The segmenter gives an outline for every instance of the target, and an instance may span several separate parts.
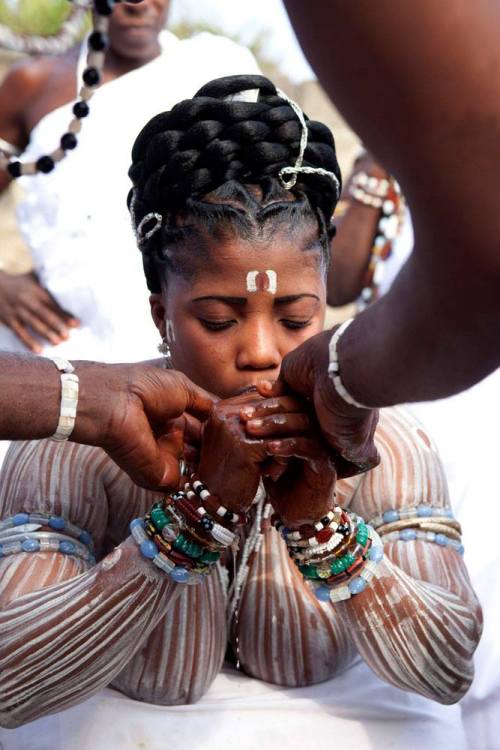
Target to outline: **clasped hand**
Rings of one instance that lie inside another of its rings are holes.
[[[218,495],[224,505],[234,511],[246,511],[250,508],[262,477],[274,508],[286,524],[293,526],[318,521],[331,507],[336,475],[329,447],[323,438],[314,416],[303,399],[287,396],[266,399],[255,390],[243,395],[220,401],[203,427],[199,468],[199,475],[213,493]]]

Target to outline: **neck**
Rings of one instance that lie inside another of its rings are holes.
[[[115,50],[111,48],[108,49],[105,60],[104,71],[108,78],[114,78],[127,73],[148,63],[160,55],[161,51],[161,47],[158,41],[154,45],[142,54],[135,57],[125,57]]]

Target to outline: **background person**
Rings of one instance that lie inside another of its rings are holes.
[[[0,271],[0,349],[15,351],[34,351],[104,361],[143,360],[153,357],[157,344],[149,322],[149,312],[138,290],[144,289],[140,258],[129,230],[130,222],[125,204],[128,185],[122,169],[129,156],[135,135],[145,120],[183,97],[192,95],[207,78],[233,73],[255,73],[258,67],[250,51],[224,38],[205,33],[182,42],[165,29],[170,0],[145,0],[137,4],[117,4],[112,13],[104,71],[104,85],[94,94],[75,149],[49,174],[24,179],[25,197],[18,209],[20,228],[33,259],[35,275],[11,276]],[[13,67],[0,88],[0,137],[25,151],[25,159],[49,152],[67,127],[87,56],[85,43],[58,57],[24,60]],[[128,332],[132,329],[138,334],[132,352]],[[110,287],[108,280],[119,273],[121,284]],[[2,172],[0,186],[8,183],[8,176]]]

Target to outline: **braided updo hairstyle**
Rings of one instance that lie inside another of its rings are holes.
[[[149,233],[147,223],[138,240],[149,290],[160,293],[165,268],[178,273],[189,273],[189,249],[201,245],[192,243],[193,236],[205,232],[214,237],[231,230],[248,239],[277,222],[291,228],[307,221],[316,220],[324,259],[328,258],[330,239],[333,234],[331,219],[340,191],[341,178],[332,133],[323,123],[307,120],[308,140],[302,166],[322,169],[334,174],[339,182],[324,174],[299,173],[293,189],[286,189],[279,177],[280,170],[295,165],[300,148],[302,125],[292,106],[280,96],[271,81],[259,75],[240,75],[216,79],[202,87],[195,96],[152,118],[138,135],[132,150],[132,164],[128,172],[134,186],[127,197],[135,230],[149,213],[161,214],[161,230]],[[257,101],[244,101],[233,96],[249,90],[258,90]]]

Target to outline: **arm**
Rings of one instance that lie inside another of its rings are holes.
[[[108,554],[104,554],[108,516],[107,484],[114,481],[119,470],[97,449],[73,445],[42,442],[37,444],[21,442],[11,449],[1,479],[2,519],[17,513],[41,511],[63,516],[93,535],[100,562],[94,567],[58,553],[24,553],[3,558],[0,562],[0,721],[3,727],[13,727],[81,701],[112,681],[146,639],[177,596],[179,589],[166,576],[156,573],[154,567],[143,560],[135,543],[128,539]],[[129,512],[149,498],[130,484],[129,493]]]
[[[29,141],[29,132],[25,124],[24,113],[38,91],[43,88],[46,76],[43,65],[38,64],[32,60],[23,60],[11,68],[0,85],[0,137],[21,151],[25,149]],[[4,190],[11,181],[9,174],[5,170],[0,170],[0,193]]]
[[[500,8],[490,0],[479,0],[473,6],[465,0],[445,4],[427,0],[419,5],[382,0],[375,5],[368,0],[347,3],[337,0],[317,1],[306,7],[298,0],[285,1],[302,44],[323,85],[366,144],[398,179],[415,217],[415,251],[386,296],[360,315],[341,342],[340,359],[345,387],[360,402],[376,406],[444,397],[470,386],[496,368],[500,362],[496,330],[500,313],[499,283],[500,277],[498,192],[497,145],[500,138],[500,51],[496,32],[500,25]],[[353,68],[351,49],[357,49]]]
[[[365,154],[362,158],[357,160],[353,173],[343,191],[341,202],[345,208],[338,218],[334,216],[335,223],[337,230],[332,245],[330,266],[327,281],[327,302],[333,306],[342,306],[355,301],[361,293],[366,272],[371,255],[374,237],[381,214],[381,210],[353,199],[349,189],[352,178],[359,170],[378,179],[387,179],[388,175],[369,154]]]
[[[463,558],[453,550],[427,541],[393,541],[384,543],[386,556],[379,567],[375,578],[364,593],[342,604],[342,608],[349,620],[349,628],[359,651],[367,663],[382,679],[403,689],[413,691],[442,703],[453,703],[460,699],[470,686],[473,676],[473,655],[480,637],[482,626],[481,609],[471,586]],[[351,507],[368,521],[375,516],[394,508],[401,509],[422,504],[441,508],[449,503],[444,473],[434,446],[418,424],[400,410],[381,415],[381,423],[376,437],[381,457],[381,465],[364,476]]]
[[[291,685],[310,684],[334,676],[349,662],[355,646],[375,672],[385,681],[443,703],[454,703],[467,691],[473,676],[472,657],[481,632],[481,612],[469,581],[462,557],[453,550],[428,542],[389,541],[385,546],[386,557],[366,591],[345,602],[334,605],[317,601],[289,558],[284,543],[274,531],[264,524],[262,543],[258,554],[253,557],[240,609],[240,650],[242,661],[251,672],[271,681]],[[447,489],[441,465],[427,435],[401,412],[384,414],[377,435],[377,444],[382,457],[381,466],[360,478],[338,483],[337,503],[350,508],[368,521],[386,510],[408,508],[423,504],[440,507],[447,504]],[[299,508],[304,512],[303,494],[297,486],[272,504],[286,525]],[[319,482],[307,482],[323,499],[322,514],[332,505],[331,498],[320,489],[326,470],[321,468]],[[310,523],[317,515],[300,517]],[[266,631],[264,640],[256,635]]]
[[[186,412],[203,419],[211,410],[214,399],[180,373],[173,371],[168,372],[150,365],[109,365],[82,361],[73,363],[80,380],[80,388],[75,428],[71,436],[72,441],[102,447],[137,483],[150,488],[177,486],[179,479],[178,459],[183,446],[175,446],[163,438],[172,420]],[[54,434],[58,421],[61,392],[60,376],[54,364],[49,360],[28,355],[15,355],[0,353],[0,438],[6,440],[40,439]]]

